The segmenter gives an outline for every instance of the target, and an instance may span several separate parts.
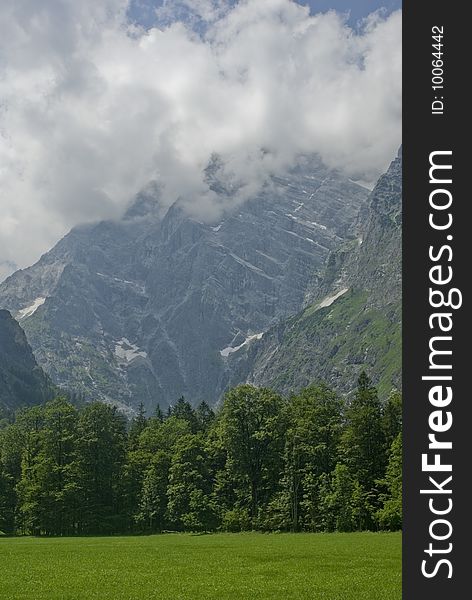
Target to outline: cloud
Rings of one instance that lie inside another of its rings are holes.
[[[385,18],[379,13],[369,16],[361,29],[351,30],[343,17],[333,12],[315,15],[291,0],[243,0],[233,7],[223,0],[182,0],[175,4],[164,1],[158,27],[145,30],[127,23],[128,1],[15,0],[0,11],[0,262],[24,266],[33,262],[76,223],[119,216],[135,193],[153,179],[164,188],[164,200],[169,204],[181,197],[190,212],[206,219],[216,219],[229,204],[255,192],[267,175],[290,165],[300,153],[318,152],[325,162],[352,177],[372,181],[384,170],[401,141],[401,17],[399,11]],[[220,156],[219,177],[237,193],[223,202],[210,188],[204,171],[214,156]],[[171,7],[189,9],[206,23],[205,31],[197,33],[190,22],[172,19]]]

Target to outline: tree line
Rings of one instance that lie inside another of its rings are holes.
[[[182,397],[164,415],[159,406],[153,416],[147,418],[143,409],[128,423],[117,408],[97,401],[78,408],[64,398],[19,411],[13,422],[3,421],[0,426],[0,532],[11,534],[52,535],[80,535],[175,531],[350,531],[401,528],[401,480],[402,450],[400,393],[392,393],[386,402],[381,402],[375,388],[363,372],[354,395],[347,402],[323,383],[313,385],[286,399],[269,389],[242,385],[227,392],[220,409],[215,412],[204,402],[195,409]]]

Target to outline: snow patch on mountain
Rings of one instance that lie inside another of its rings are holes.
[[[328,307],[332,304],[340,297],[346,293],[349,289],[350,288],[344,288],[335,294],[327,297],[319,303],[318,308],[321,308]]]
[[[133,344],[126,338],[122,338],[122,339],[115,343],[115,354],[119,359],[123,360],[128,363],[130,363],[139,357],[143,358],[147,358],[147,353],[139,348],[137,345]]]
[[[46,299],[45,297],[38,297],[29,305],[22,309],[18,311],[17,316],[18,320],[24,319],[33,315],[40,306],[43,305]]]
[[[248,336],[243,343],[235,347],[230,347],[232,346],[227,347],[220,351],[220,355],[225,358],[226,358],[231,354],[238,351],[238,350],[247,345],[254,340],[260,340],[263,336],[263,332]]]

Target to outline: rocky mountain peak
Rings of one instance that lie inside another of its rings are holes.
[[[164,407],[182,395],[194,403],[204,400],[214,404],[229,383],[229,357],[238,346],[250,347],[266,330],[302,309],[313,286],[323,277],[328,257],[348,240],[356,240],[358,216],[367,199],[367,190],[324,166],[317,157],[302,157],[297,167],[274,177],[253,197],[225,211],[220,221],[207,224],[189,216],[180,202],[165,210],[160,187],[152,184],[136,198],[123,219],[76,227],[31,268],[16,273],[0,286],[0,305],[11,310],[21,323],[38,360],[56,384],[91,398],[117,403],[125,409],[144,403],[151,411],[158,402]]]

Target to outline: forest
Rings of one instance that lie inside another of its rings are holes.
[[[286,399],[270,389],[242,385],[228,391],[215,412],[204,401],[195,409],[182,397],[164,414],[159,407],[152,416],[146,416],[143,406],[130,422],[117,408],[99,401],[76,406],[63,396],[42,405],[22,409],[13,417],[0,419],[0,534],[54,536],[154,533],[170,531],[208,532],[217,531],[292,531],[321,532],[401,529],[402,521],[402,473],[401,394],[393,391],[383,402],[366,374],[360,374],[354,394],[344,399],[323,383],[314,384]]]

